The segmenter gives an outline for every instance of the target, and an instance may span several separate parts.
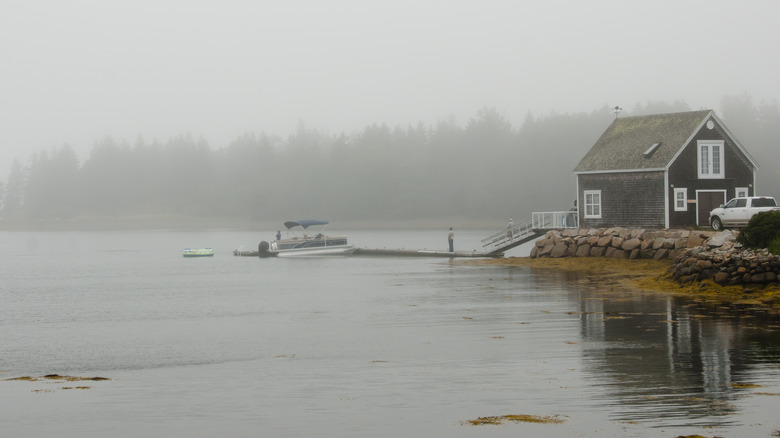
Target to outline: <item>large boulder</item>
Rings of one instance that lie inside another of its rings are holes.
[[[587,244],[583,244],[578,246],[575,255],[577,257],[585,257],[590,255],[591,246]]]
[[[678,260],[678,259],[686,254],[688,250],[688,248],[676,248],[672,250],[671,250],[669,254],[669,258],[673,260]]]
[[[556,244],[552,249],[550,253],[550,257],[555,258],[559,258],[567,256],[568,250],[568,245],[565,243],[561,242],[561,243]]]
[[[555,245],[551,243],[547,243],[539,252],[538,255],[543,257],[545,256],[549,256],[549,255],[552,251]]]
[[[645,229],[632,229],[630,232],[630,238],[634,239],[635,238],[642,239],[646,231]]]
[[[593,246],[590,251],[590,255],[594,257],[601,257],[604,253],[606,248],[598,246]]]
[[[631,251],[641,245],[641,241],[637,238],[631,238],[633,239],[624,240],[621,246],[622,249],[626,251]]]
[[[609,246],[612,240],[612,236],[608,235],[600,238],[597,243],[597,246],[604,247],[605,247]]]
[[[719,247],[723,246],[727,242],[733,242],[737,240],[734,235],[730,230],[726,230],[715,234],[706,241],[706,245],[710,247]]]
[[[723,284],[729,281],[730,277],[730,273],[721,271],[717,273],[716,273],[713,279],[713,281],[714,281],[719,284]]]
[[[664,248],[660,248],[655,251],[655,253],[652,258],[656,260],[660,260],[665,258],[668,256],[669,250]]]
[[[687,247],[692,248],[700,246],[704,243],[705,239],[702,237],[700,233],[695,232],[691,232],[688,238]]]
[[[618,259],[623,259],[627,258],[629,254],[625,251],[621,249],[616,249],[608,256],[610,257]]]

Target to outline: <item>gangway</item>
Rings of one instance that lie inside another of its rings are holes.
[[[529,222],[512,227],[481,240],[484,252],[489,255],[497,255],[502,254],[506,251],[527,242],[536,239],[546,231],[533,228],[534,222],[529,220]]]
[[[499,256],[508,250],[535,239],[542,235],[548,230],[553,229],[574,228],[578,228],[578,215],[576,211],[560,211],[556,212],[536,212],[532,213],[532,220],[523,224],[517,225],[492,235],[482,240],[483,252],[486,256]]]

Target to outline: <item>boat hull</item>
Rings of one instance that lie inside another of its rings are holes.
[[[283,223],[294,236],[286,239],[278,239],[270,242],[261,241],[258,246],[258,254],[259,258],[274,257],[306,257],[329,256],[339,256],[352,254],[356,248],[352,245],[348,244],[347,237],[343,235],[323,235],[324,228],[329,221],[315,220],[304,220],[302,221],[290,221]],[[303,236],[297,235],[292,229],[300,228],[304,229]],[[312,233],[311,226],[322,226]]]
[[[213,249],[209,248],[194,249],[186,248],[183,252],[183,257],[213,257],[214,253]]]
[[[279,257],[305,257],[350,255],[355,251],[355,247],[351,245],[344,245],[342,246],[329,246],[313,247],[297,248],[274,250],[269,250],[269,255]]]

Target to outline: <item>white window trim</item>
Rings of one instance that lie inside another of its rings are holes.
[[[725,154],[725,142],[722,140],[699,140],[697,143],[697,170],[699,179],[725,179],[725,164],[724,160]],[[712,150],[716,145],[719,149],[718,158],[720,165],[719,172],[714,174],[713,169]],[[702,151],[702,147],[706,148],[708,156],[706,162],[703,162]],[[705,168],[703,173],[703,167]]]
[[[583,193],[583,210],[585,218],[601,218],[602,207],[602,203],[601,190],[585,190]],[[592,203],[590,205],[587,201],[589,195],[598,195],[598,203]],[[597,206],[598,213],[593,212],[588,213],[588,206]]]
[[[736,187],[735,190],[735,197],[748,197],[749,195],[749,188],[747,187]]]
[[[673,196],[674,204],[674,211],[687,211],[687,188],[674,188],[674,198]],[[679,201],[682,201],[682,206],[678,203],[678,194],[682,194],[682,198]]]

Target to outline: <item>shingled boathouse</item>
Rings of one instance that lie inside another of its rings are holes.
[[[755,196],[755,173],[758,166],[755,160],[712,110],[616,118],[573,170],[576,176],[579,224],[580,228],[624,227],[660,229],[708,226],[709,211],[735,196]]]

